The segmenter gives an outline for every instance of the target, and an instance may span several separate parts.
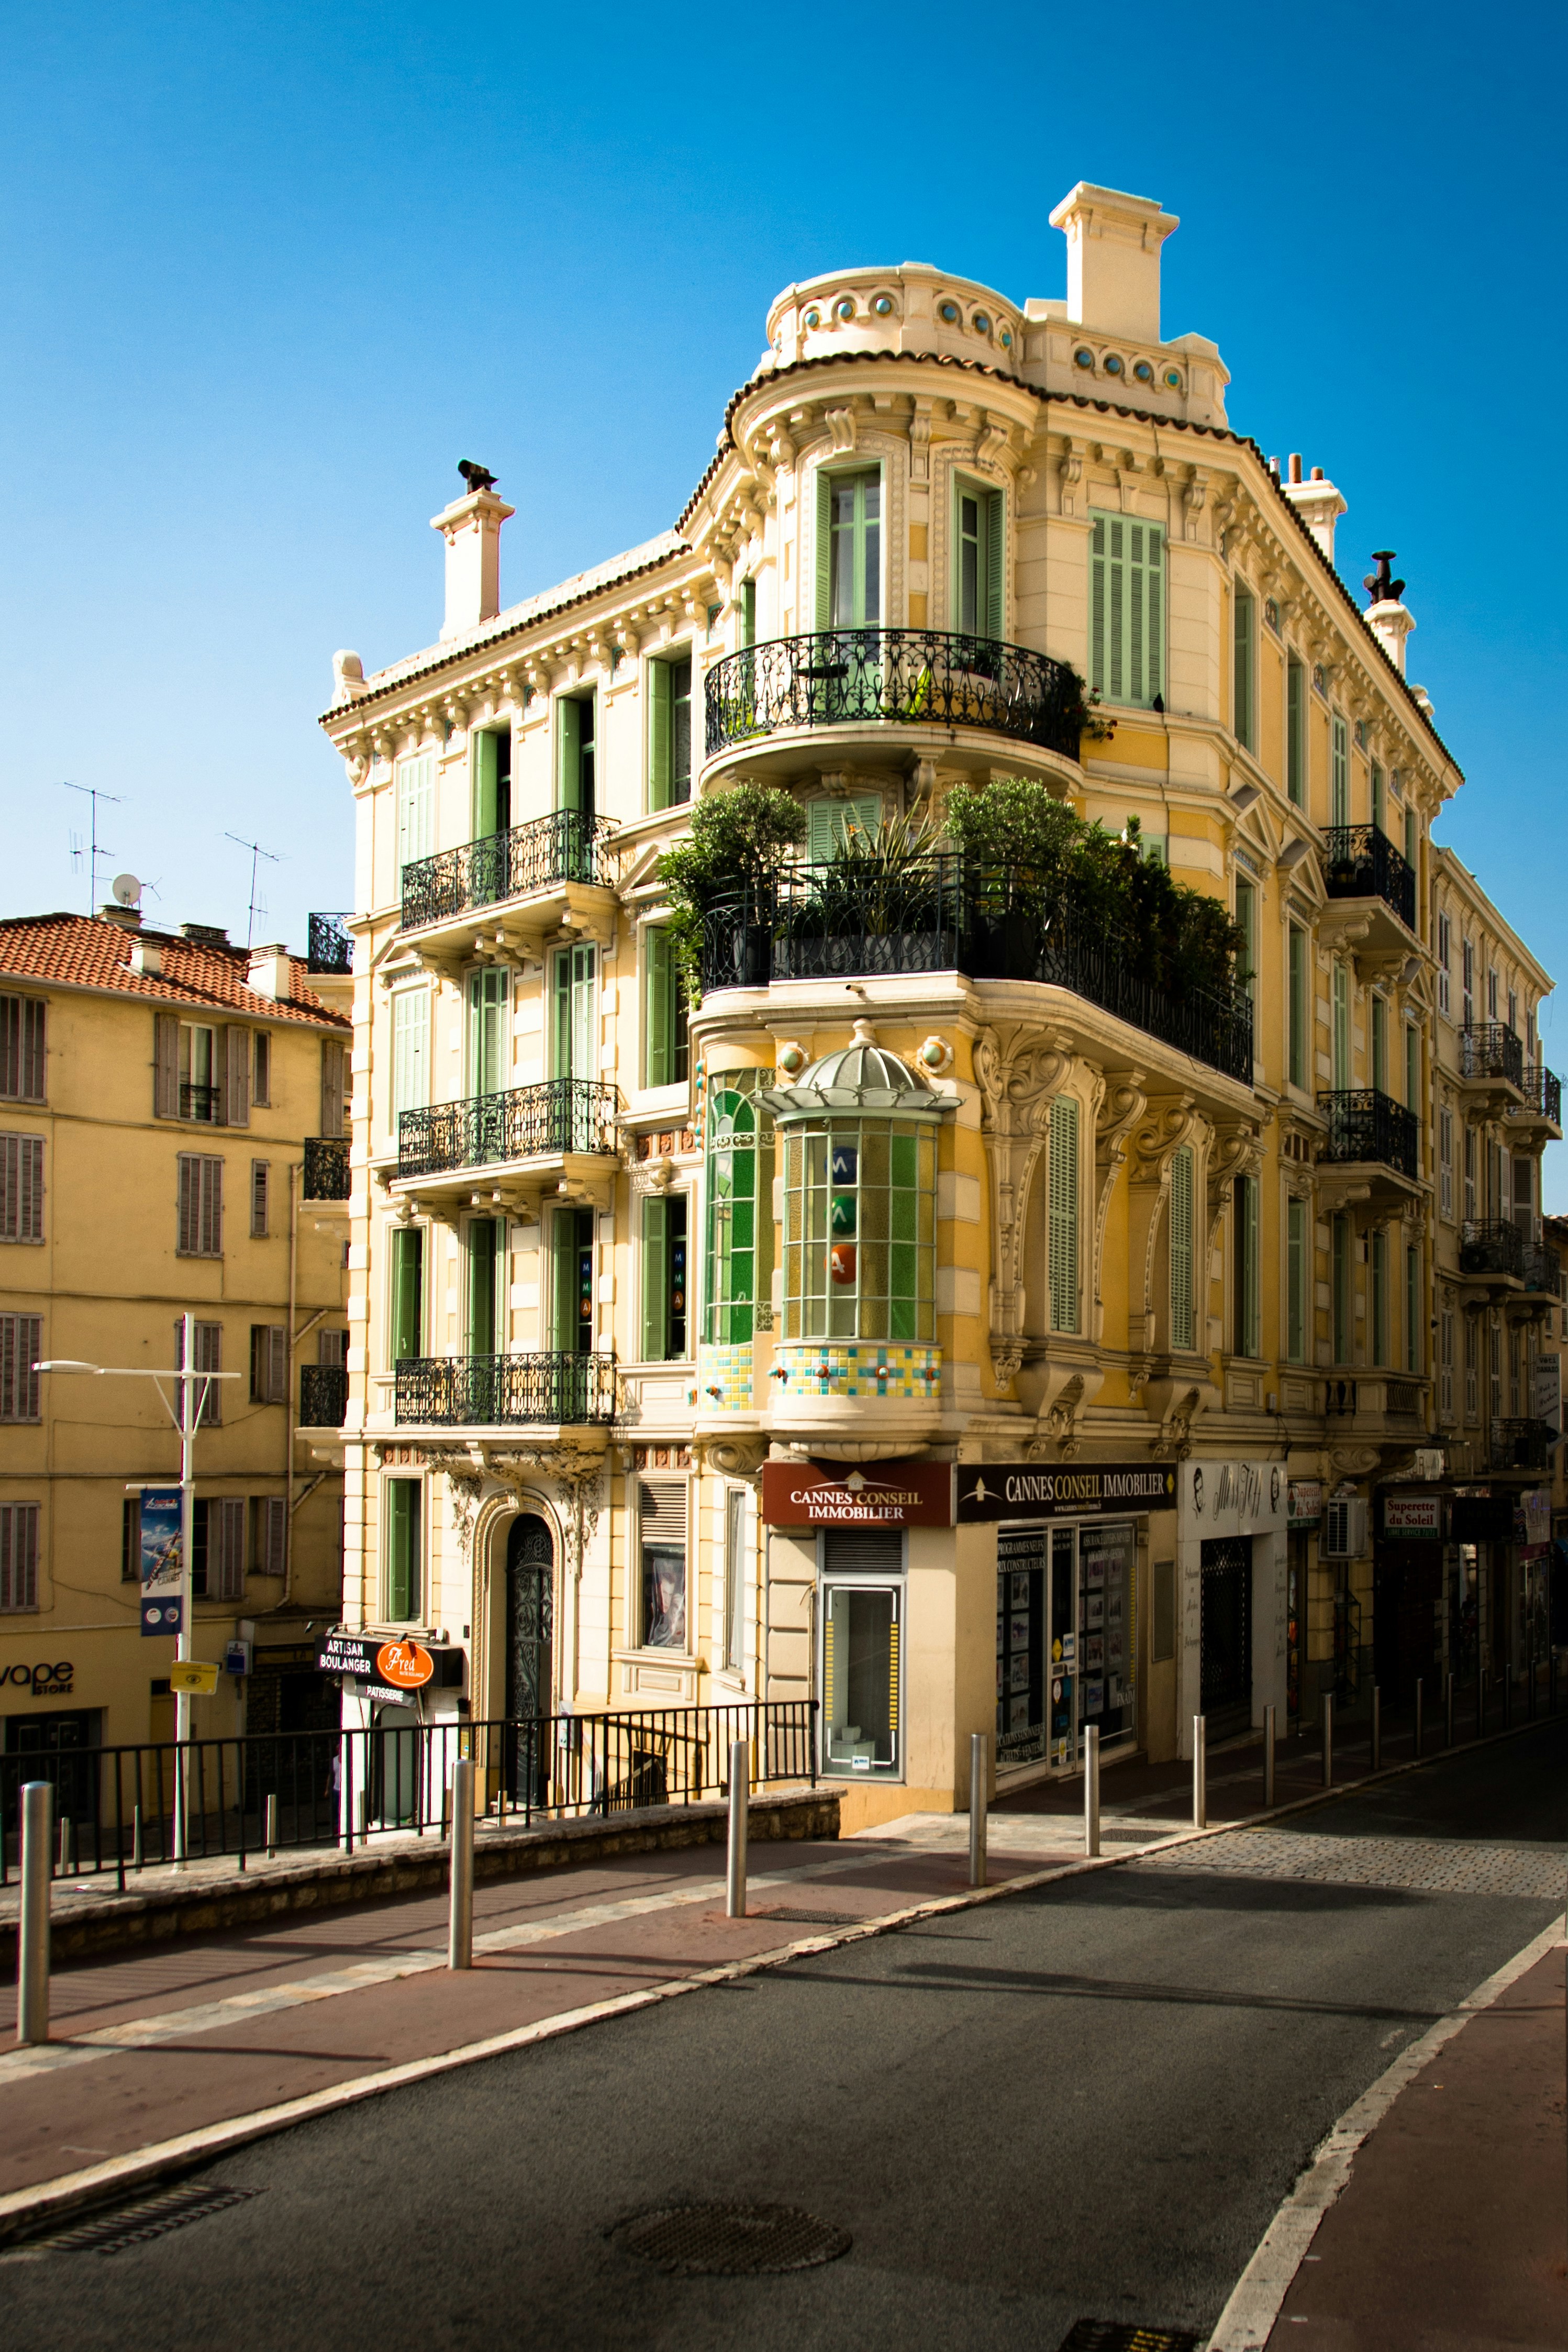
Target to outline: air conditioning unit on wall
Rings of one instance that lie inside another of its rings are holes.
[[[1334,1497],[1325,1502],[1319,1551],[1324,1559],[1353,1559],[1362,1557],[1368,1549],[1368,1503],[1362,1497]]]

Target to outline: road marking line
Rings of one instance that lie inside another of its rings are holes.
[[[1561,1916],[1400,2055],[1342,2116],[1322,2140],[1264,2235],[1227,2304],[1208,2344],[1207,2352],[1263,2352],[1286,2295],[1322,2219],[1349,2181],[1355,2155],[1402,2092],[1451,2038],[1563,1939],[1566,1920]]]

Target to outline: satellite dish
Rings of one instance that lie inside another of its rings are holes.
[[[136,907],[139,902],[143,886],[134,874],[123,873],[114,877],[111,887],[114,899],[120,906],[129,908]]]

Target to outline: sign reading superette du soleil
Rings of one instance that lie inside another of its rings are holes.
[[[839,1468],[812,1464],[769,1461],[763,1465],[763,1518],[768,1525],[779,1528],[890,1527],[947,1527],[953,1525],[952,1465],[920,1461],[877,1462],[862,1468]]]

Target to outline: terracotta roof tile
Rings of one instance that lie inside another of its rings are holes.
[[[0,986],[8,979],[25,979],[141,997],[152,1002],[242,1013],[253,1019],[348,1030],[352,1023],[323,1002],[307,984],[304,958],[289,957],[289,997],[276,1001],[247,986],[249,951],[145,929],[134,934],[107,920],[61,912],[0,921]],[[138,973],[129,967],[130,950],[136,939],[162,950],[162,973]]]

